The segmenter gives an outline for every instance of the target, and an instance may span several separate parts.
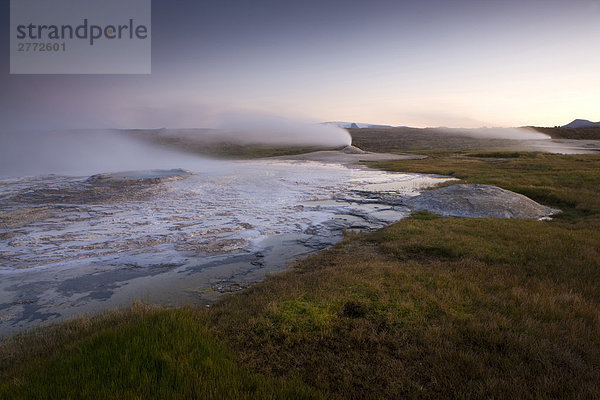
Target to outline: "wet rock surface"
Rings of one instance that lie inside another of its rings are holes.
[[[18,204],[37,204],[41,205],[54,204],[82,204],[115,203],[125,201],[139,201],[148,199],[158,194],[165,189],[163,183],[173,180],[184,178],[192,174],[184,170],[177,169],[173,170],[155,170],[115,173],[100,174],[78,181],[66,180],[59,176],[53,177],[43,180],[37,185],[30,185],[26,190],[18,191],[12,196],[7,197],[4,201]]]
[[[181,169],[172,169],[168,170],[153,170],[131,171],[112,173],[108,173],[93,175],[85,181],[95,185],[102,184],[123,184],[154,183],[158,183],[165,180],[176,179],[180,179],[192,175],[191,172]]]
[[[425,192],[406,201],[407,206],[415,210],[423,210],[449,217],[498,218],[511,218],[538,219],[550,216],[560,211],[542,205],[523,195],[519,194],[493,186],[486,185],[458,184]]]
[[[233,282],[235,283],[221,282],[223,283],[213,284],[212,289],[220,293],[231,293],[240,291],[248,288],[252,285],[248,284],[241,283]]]

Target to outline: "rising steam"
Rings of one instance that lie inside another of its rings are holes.
[[[151,145],[134,139],[114,130],[72,130],[70,131],[39,131],[0,133],[0,178],[52,174],[60,174],[78,176],[90,175],[99,173],[135,170],[183,168],[193,170],[200,170],[205,163],[212,162],[202,158]]]
[[[462,129],[439,128],[443,132],[450,134],[462,136],[467,136],[475,138],[484,139],[484,138],[491,139],[524,140],[545,140],[551,137],[547,135],[530,128],[490,128]]]
[[[198,156],[139,140],[120,131],[114,130],[68,130],[64,131],[38,131],[0,132],[0,177],[9,177],[50,174],[60,174],[80,176],[109,172],[134,170],[182,168],[192,170],[206,169],[206,165],[216,161],[210,161]],[[345,146],[351,144],[351,137],[346,130],[336,127],[282,118],[241,114],[219,117],[214,130],[197,130],[198,134],[208,132],[214,141],[224,141],[242,144],[302,145],[327,147],[332,148]],[[165,130],[166,134],[177,135],[178,131]]]
[[[253,144],[296,145],[331,147],[341,147],[350,145],[352,141],[350,134],[344,129],[335,126],[313,123],[285,118],[252,114],[230,114],[220,117],[216,125],[222,137],[242,143]]]

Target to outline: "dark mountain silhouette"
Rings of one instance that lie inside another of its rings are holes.
[[[600,122],[593,122],[588,120],[580,119],[575,119],[575,120],[568,124],[563,126],[563,128],[580,128],[596,126],[600,126]]]

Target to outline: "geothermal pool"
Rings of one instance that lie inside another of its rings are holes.
[[[209,303],[222,291],[232,290],[262,279],[266,274],[284,269],[289,261],[327,247],[340,240],[344,229],[376,229],[407,216],[410,210],[403,205],[403,199],[418,194],[421,189],[445,180],[441,177],[383,172],[363,167],[305,161],[265,160],[230,162],[204,160],[191,168],[108,173],[89,176],[48,175],[5,179],[0,180],[0,336],[46,323],[140,300],[172,305],[187,303]]]

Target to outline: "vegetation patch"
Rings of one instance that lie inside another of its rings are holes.
[[[474,153],[466,154],[466,156],[480,158],[496,158],[500,159],[505,158],[519,158],[522,154],[518,152],[487,152],[485,153]]]
[[[317,398],[310,389],[299,383],[279,381],[248,372],[237,364],[235,357],[218,342],[198,319],[196,311],[190,309],[172,310],[152,308],[137,305],[127,312],[110,314],[96,319],[80,319],[54,328],[49,335],[40,331],[33,335],[16,337],[3,345],[0,373],[0,398],[29,399],[66,399],[71,398],[102,399],[168,399],[172,398],[241,399]]]
[[[600,126],[591,126],[589,127],[575,128],[553,127],[534,127],[533,129],[550,136],[554,139],[564,139],[587,140],[600,140]]]

